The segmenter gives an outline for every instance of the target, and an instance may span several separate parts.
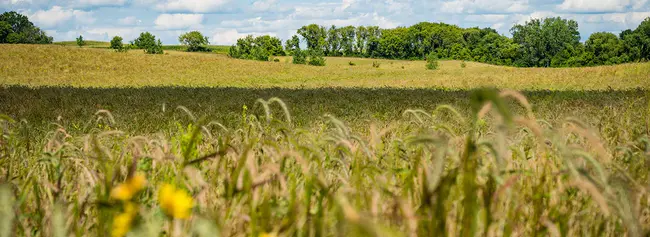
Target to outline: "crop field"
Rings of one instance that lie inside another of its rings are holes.
[[[58,45],[0,45],[0,185],[0,236],[124,236],[257,236],[647,236],[650,230],[650,62],[582,68],[512,68],[469,62],[441,61],[439,70],[425,70],[425,62],[355,58],[328,58],[326,67],[292,65],[290,57],[279,57],[279,62],[264,62],[233,59],[222,54],[169,51],[162,55],[147,55],[136,49],[121,54],[107,49]]]

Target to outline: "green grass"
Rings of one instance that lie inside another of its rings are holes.
[[[219,55],[170,51],[168,55],[145,55],[141,52],[118,53],[100,49],[48,46],[0,46],[0,70],[0,114],[8,115],[0,118],[0,206],[0,230],[15,235],[105,236],[119,227],[118,216],[131,215],[129,230],[136,236],[340,236],[645,236],[649,233],[650,97],[646,76],[650,64],[629,64],[616,66],[573,69],[520,69],[468,63],[465,69],[456,61],[441,61],[438,71],[425,70],[424,61],[405,61],[329,58],[325,67],[293,65],[284,58],[279,63],[236,60]],[[171,183],[193,196],[193,206],[190,219],[174,219],[164,214],[167,206],[159,204],[160,185]],[[111,192],[135,173],[143,173],[148,182],[135,196],[122,202],[111,197]],[[476,89],[483,86],[498,87],[501,91]],[[521,89],[522,94],[507,89]]]

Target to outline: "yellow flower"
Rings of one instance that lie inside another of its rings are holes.
[[[167,215],[173,218],[180,219],[185,219],[190,216],[193,205],[193,200],[191,196],[187,194],[184,190],[178,189],[174,186],[170,184],[165,184],[160,187],[158,195],[158,201],[160,206]]]
[[[121,237],[126,235],[130,229],[133,218],[133,216],[129,213],[124,212],[126,213],[121,213],[116,216],[113,220],[112,237]]]
[[[110,197],[117,200],[126,201],[131,200],[134,195],[145,187],[146,183],[146,179],[144,175],[140,173],[135,173],[132,177],[128,179],[123,183],[116,186],[111,192]]]
[[[130,202],[126,202],[123,207],[125,211],[121,213],[114,217],[113,222],[113,227],[111,233],[112,237],[120,237],[124,236],[128,233],[131,228],[134,217],[137,215],[138,211],[136,204]]]

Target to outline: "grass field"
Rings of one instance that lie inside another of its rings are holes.
[[[133,87],[156,86],[213,87],[243,87],[268,88],[272,87],[295,88],[347,87],[437,88],[441,89],[462,90],[483,87],[509,88],[519,90],[595,90],[649,88],[650,82],[647,78],[650,73],[650,63],[584,68],[557,69],[541,68],[513,68],[474,63],[467,63],[467,68],[461,68],[459,61],[442,61],[440,70],[433,71],[425,70],[425,61],[403,61],[348,58],[328,58],[327,67],[317,67],[291,64],[289,57],[281,58],[280,63],[229,59],[226,55],[188,53],[169,50],[168,55],[145,55],[142,51],[132,50],[125,54],[98,49],[69,47],[0,45],[0,49],[3,53],[0,57],[0,83],[7,85],[95,87]],[[381,63],[379,68],[371,67],[374,61]],[[356,62],[356,66],[347,65],[349,61]]]
[[[110,48],[110,42],[98,41],[84,41],[87,43],[82,48],[97,48],[106,49]],[[227,54],[230,46],[214,45],[209,45],[206,47],[213,52],[219,54]],[[180,45],[163,45],[163,50],[180,51],[187,51],[188,46]],[[72,47],[78,47],[77,42],[75,41],[62,41],[58,42],[55,42],[52,44],[56,45]],[[142,50],[134,49],[133,50],[140,51]]]
[[[126,231],[135,236],[564,236],[646,236],[650,228],[650,124],[649,63],[575,69],[509,68],[468,62],[465,69],[457,61],[442,61],[440,70],[426,71],[422,61],[328,58],[326,67],[294,65],[285,57],[277,63],[236,60],[217,54],[170,51],[165,55],[145,55],[139,51],[118,53],[103,49],[50,46],[0,46],[0,115],[0,169],[0,230],[1,234],[61,236],[122,236]],[[500,90],[481,89],[486,86]]]

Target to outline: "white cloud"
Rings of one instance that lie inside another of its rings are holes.
[[[529,5],[528,0],[505,0],[501,1],[485,0],[454,0],[450,1],[445,1],[441,3],[440,10],[441,12],[458,14],[463,13],[468,13],[472,14],[477,13],[512,13],[523,12],[529,9]]]
[[[160,14],[154,22],[158,29],[186,29],[192,27],[196,28],[200,28],[203,21],[203,14]]]
[[[80,10],[66,9],[59,6],[54,6],[48,10],[39,10],[32,14],[28,12],[22,12],[27,15],[31,21],[35,22],[37,26],[47,29],[55,27],[60,25],[74,18],[78,23],[87,24],[91,24],[95,22],[95,19],[92,12],[82,11]]]
[[[587,23],[592,23],[596,24],[605,23],[612,23],[621,24],[629,28],[634,28],[638,26],[644,19],[650,16],[650,12],[629,12],[627,13],[612,13],[598,14],[590,15],[583,20]]]
[[[621,11],[627,7],[630,3],[630,0],[564,0],[564,2],[556,7],[557,9],[565,11],[574,12],[604,12]]]
[[[138,19],[134,16],[126,16],[128,17],[121,18],[117,21],[122,25],[136,25],[141,23],[142,21]]]
[[[485,14],[481,15],[467,15],[465,18],[466,21],[475,22],[489,22],[487,23],[501,22],[505,20],[508,16],[509,15],[501,14]]]
[[[216,29],[213,35],[210,39],[211,44],[220,45],[232,45],[236,43],[238,38],[242,38],[248,35],[258,36],[265,35],[276,36],[275,32],[257,32],[245,33],[241,33],[235,29]]]
[[[257,1],[252,4],[252,9],[255,11],[262,12],[270,10],[270,9],[276,5],[277,1],[278,0],[260,0],[258,1]]]
[[[126,0],[78,0],[78,5],[87,6],[121,6],[125,4],[126,2]]]
[[[157,10],[169,12],[188,12],[205,13],[214,11],[218,10],[224,6],[232,0],[167,0],[162,3],[158,3],[155,7]]]

